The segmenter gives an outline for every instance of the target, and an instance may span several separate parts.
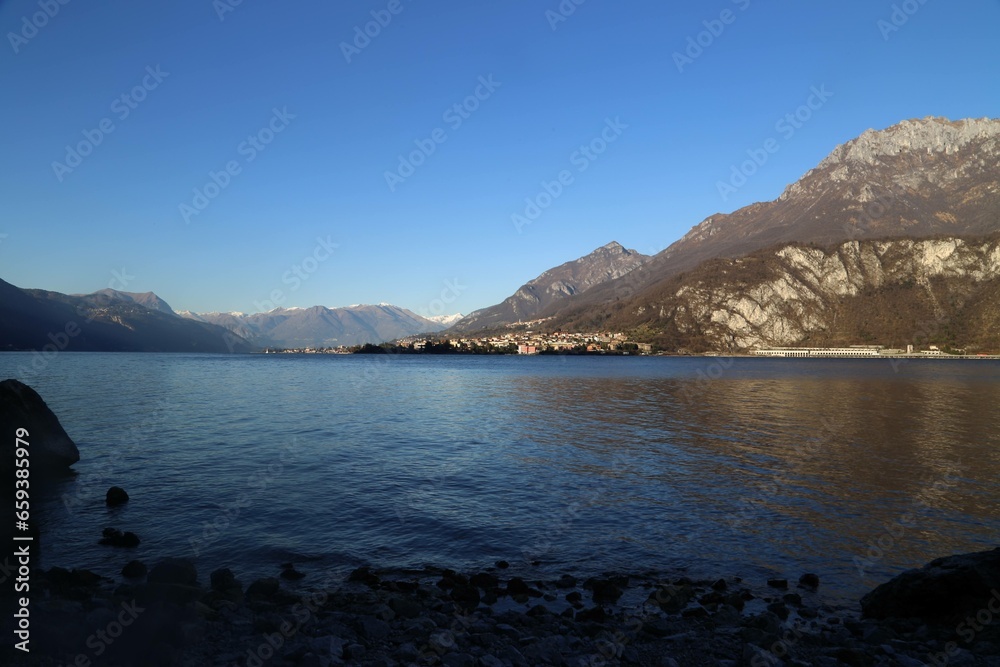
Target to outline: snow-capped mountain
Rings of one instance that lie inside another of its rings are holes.
[[[260,346],[289,348],[350,346],[368,343],[379,343],[418,334],[436,332],[447,328],[447,324],[415,314],[410,310],[383,303],[378,305],[356,305],[340,308],[327,308],[322,306],[278,308],[265,313],[246,314],[237,312],[219,313],[193,313],[185,311],[178,313],[183,317],[221,326]]]

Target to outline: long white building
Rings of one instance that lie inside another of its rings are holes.
[[[851,347],[825,348],[784,347],[761,349],[754,350],[753,354],[757,356],[776,357],[876,357],[883,356],[883,346],[849,346]]]

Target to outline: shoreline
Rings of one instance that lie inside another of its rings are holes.
[[[15,653],[12,665],[223,665],[227,666],[300,665],[323,667],[338,665],[445,665],[449,667],[556,665],[727,665],[920,665],[946,652],[953,633],[909,620],[862,620],[860,610],[826,603],[821,580],[807,574],[800,580],[745,581],[736,576],[694,580],[668,573],[610,573],[585,580],[566,574],[546,581],[512,575],[503,561],[470,574],[435,568],[404,571],[358,567],[349,576],[286,567],[281,576],[259,579],[244,586],[227,568],[201,574],[185,559],[164,559],[138,577],[107,579],[86,571],[57,568],[33,573],[32,613],[33,637],[31,657]],[[997,665],[993,644],[982,642],[960,650],[953,664]]]

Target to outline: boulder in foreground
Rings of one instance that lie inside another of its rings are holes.
[[[1000,588],[1000,547],[994,550],[939,558],[921,568],[907,571],[874,589],[860,600],[864,617],[877,619],[894,618],[917,618],[930,623],[948,623],[957,618],[966,617],[987,606]]]
[[[17,380],[9,379],[0,383],[0,455],[0,469],[11,469],[14,465],[15,436],[17,429],[22,428],[28,431],[29,453],[31,470],[67,468],[80,460],[79,451],[54,414],[35,390]]]

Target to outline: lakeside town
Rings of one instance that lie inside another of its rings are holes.
[[[655,349],[652,344],[631,340],[627,334],[618,332],[569,333],[565,332],[545,333],[523,331],[519,332],[497,333],[476,337],[445,338],[425,335],[413,336],[380,345],[368,344],[357,346],[289,348],[268,348],[263,351],[267,354],[464,354],[531,355],[562,354],[664,356],[735,356],[777,358],[886,358],[907,359],[922,358],[955,359],[1000,359],[1000,355],[966,354],[964,350],[945,350],[932,344],[921,350],[909,344],[905,349],[874,345],[853,345],[838,347],[781,347],[759,348],[742,353],[721,352],[715,351],[694,353],[683,350],[669,352]]]
[[[491,334],[475,337],[442,338],[431,335],[410,336],[391,343],[380,345],[367,344],[362,346],[314,347],[287,349],[266,348],[265,353],[332,354],[375,353],[379,351],[401,353],[429,353],[537,355],[542,354],[591,354],[648,355],[653,353],[653,344],[630,340],[626,334],[619,332],[570,333],[564,332],[546,333],[527,330]]]

